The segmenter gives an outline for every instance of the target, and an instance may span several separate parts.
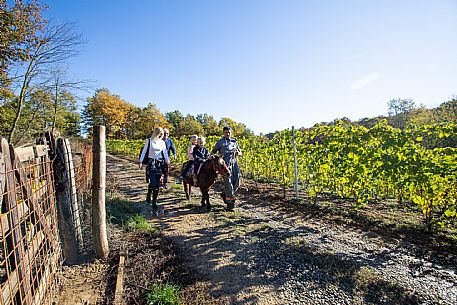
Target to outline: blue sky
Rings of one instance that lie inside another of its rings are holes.
[[[81,55],[73,60],[69,72],[77,78],[96,80],[96,87],[105,87],[128,102],[142,107],[150,102],[155,103],[163,113],[177,109],[184,114],[208,113],[216,118],[227,117],[244,123],[256,133],[265,133],[292,127],[309,127],[319,122],[345,117],[355,120],[387,113],[387,102],[394,98],[411,98],[418,104],[434,107],[447,100],[457,93],[457,0],[443,0],[428,1],[414,0],[317,1],[295,0],[184,0],[136,1],[98,0],[60,1],[46,1],[50,8],[46,15],[58,21],[75,21],[79,32],[88,40]]]

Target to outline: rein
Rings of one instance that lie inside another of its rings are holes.
[[[219,171],[217,168],[215,162],[218,160],[211,158],[207,159],[202,165],[203,168],[203,164],[204,166],[206,162],[210,162],[210,168],[212,168],[216,174],[216,175],[221,173]]]

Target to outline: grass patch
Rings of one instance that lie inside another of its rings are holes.
[[[107,205],[107,214],[108,218],[112,223],[117,224],[123,225],[127,220],[131,218],[135,215],[140,213],[139,208],[135,206],[130,202],[117,198],[113,198],[115,199],[109,201]]]
[[[373,270],[367,267],[362,267],[356,272],[354,276],[356,284],[361,290],[364,290],[371,285],[376,282],[380,280],[380,278],[378,274]]]
[[[141,215],[136,214],[126,220],[124,224],[124,229],[131,232],[133,231],[137,232],[154,233],[156,230],[155,226],[154,226],[150,223],[149,223],[145,217]]]
[[[147,304],[152,305],[176,305],[180,304],[180,299],[179,295],[180,289],[177,285],[166,283],[160,284],[154,283],[151,288],[151,289],[146,295],[146,300]]]

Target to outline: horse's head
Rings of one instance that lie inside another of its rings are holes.
[[[220,173],[222,176],[226,176],[230,175],[230,171],[225,162],[222,156],[218,155],[214,155],[210,157],[210,158],[216,172],[216,173]]]

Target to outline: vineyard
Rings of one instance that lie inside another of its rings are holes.
[[[296,155],[300,195],[316,202],[322,194],[354,201],[354,210],[369,203],[375,203],[388,199],[395,199],[399,205],[406,202],[416,204],[419,212],[423,214],[424,223],[429,231],[439,228],[455,230],[457,215],[457,126],[453,124],[439,125],[432,125],[414,129],[400,130],[389,126],[385,120],[371,128],[347,124],[340,122],[332,126],[320,126],[308,131],[296,131],[293,139],[291,130],[286,130],[276,134],[271,140],[261,137],[246,139],[242,138],[238,139],[243,155],[239,162],[244,176],[259,182],[267,182],[280,185],[284,191],[292,189],[295,182],[294,167],[294,143],[296,143]],[[120,152],[126,155],[137,156],[144,144],[144,140],[137,141],[121,140],[107,140],[107,150]],[[188,138],[173,139],[178,153],[178,162],[184,162],[187,157]],[[206,146],[211,149],[219,137],[208,137]]]

